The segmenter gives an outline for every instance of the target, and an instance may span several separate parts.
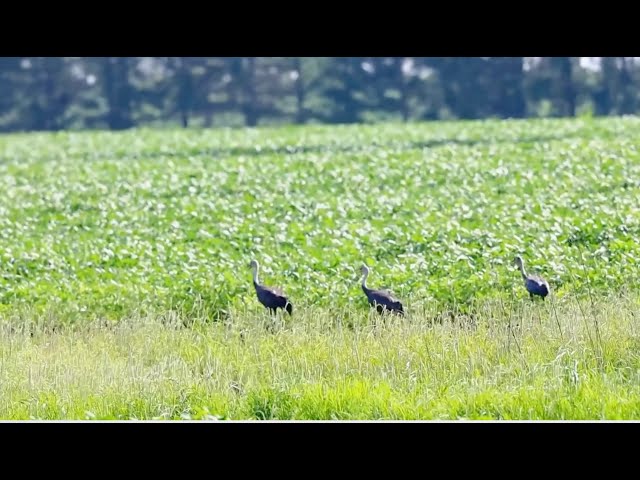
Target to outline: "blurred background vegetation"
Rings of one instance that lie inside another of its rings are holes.
[[[252,126],[265,124],[344,123],[452,119],[595,116],[635,114],[638,108],[640,64],[635,57],[254,57],[0,57],[0,132],[75,129],[124,129],[136,126]]]

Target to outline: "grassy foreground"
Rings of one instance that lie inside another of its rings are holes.
[[[184,326],[184,320],[174,315],[151,318],[130,318],[113,325],[91,324],[52,332],[48,318],[24,332],[11,326],[25,323],[5,321],[0,346],[0,379],[3,385],[0,403],[0,417],[7,419],[320,419],[631,419],[640,417],[640,337],[637,300],[621,299],[593,303],[559,302],[533,305],[528,300],[478,305],[474,315],[446,315],[444,320],[435,312],[424,311],[404,319],[388,319],[386,323],[376,315],[345,311],[301,311],[295,319],[270,325],[271,320],[261,312],[239,312],[227,323],[198,322]]]

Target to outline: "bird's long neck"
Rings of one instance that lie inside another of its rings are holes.
[[[368,290],[368,288],[366,284],[367,279],[369,272],[366,270],[365,269],[363,276],[362,283],[362,287],[364,290]]]
[[[519,262],[519,266],[522,277],[526,280],[527,279],[527,275],[525,270],[523,262]]]
[[[253,269],[253,280],[254,284],[259,285],[258,271],[259,267],[258,266],[254,266]]]

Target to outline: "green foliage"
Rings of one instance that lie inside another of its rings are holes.
[[[0,137],[0,283],[0,419],[324,419],[590,419],[637,418],[640,411],[638,300],[639,217],[637,207],[640,172],[636,118],[583,120],[541,120],[332,127],[316,126],[230,130],[180,130],[7,135]],[[270,317],[255,299],[248,262],[252,257],[261,261],[263,282],[284,287],[294,304],[294,316]],[[385,319],[370,310],[360,289],[360,263],[371,265],[370,286],[388,286],[403,299],[408,317]],[[530,302],[512,262],[516,253],[524,256],[528,270],[545,275],[554,292],[546,302]]]
[[[261,261],[263,282],[284,287],[297,308],[365,305],[359,287],[359,265],[364,261],[373,267],[370,285],[391,287],[414,310],[432,302],[459,308],[485,298],[506,298],[526,295],[511,261],[516,253],[524,256],[528,270],[546,276],[557,296],[615,289],[638,283],[640,217],[637,210],[640,171],[635,118],[609,119],[459,122],[434,124],[329,127],[315,126],[250,130],[156,131],[144,130],[116,133],[68,133],[1,136],[0,189],[0,309],[6,312],[19,306],[71,313],[77,318],[105,316],[116,319],[134,312],[207,311],[212,319],[226,319],[231,308],[256,307],[247,264],[251,257]]]

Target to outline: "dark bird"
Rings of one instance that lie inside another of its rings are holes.
[[[550,287],[547,281],[541,277],[533,275],[527,275],[524,268],[524,261],[520,256],[516,256],[514,260],[514,265],[519,267],[521,274],[523,278],[525,287],[529,293],[532,301],[536,295],[541,297],[543,301],[550,291]]]
[[[278,308],[285,309],[291,316],[292,314],[293,306],[280,288],[268,287],[260,284],[258,279],[259,263],[255,260],[251,260],[249,265],[253,270],[253,282],[256,292],[258,300],[274,314],[276,313]]]
[[[363,264],[360,271],[363,273],[362,288],[368,299],[370,305],[376,308],[377,311],[382,314],[386,310],[400,315],[404,315],[403,307],[400,301],[396,299],[386,290],[372,290],[367,287],[366,282],[369,272],[369,268]]]

